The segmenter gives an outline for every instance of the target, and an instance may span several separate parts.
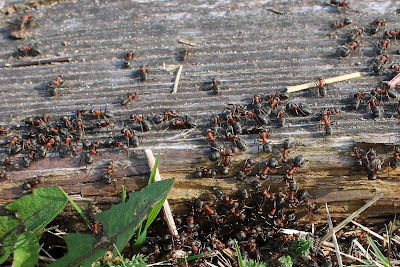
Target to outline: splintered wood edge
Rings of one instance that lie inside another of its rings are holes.
[[[180,65],[178,70],[176,76],[173,89],[172,94],[175,94],[177,91],[178,86],[182,70],[183,66],[184,65]]]
[[[347,74],[334,77],[323,80],[323,83],[326,84],[330,84],[347,80],[361,77],[361,73],[359,72],[354,72],[356,73]],[[286,90],[289,93],[298,91],[311,88],[316,87],[316,82],[308,82],[310,83],[306,83],[294,86],[288,86]]]
[[[175,224],[170,206],[167,199],[166,199],[163,205],[163,210],[166,221],[171,234],[174,236],[178,236],[178,232]],[[145,154],[148,161],[148,164],[150,168],[150,170],[152,170],[154,165],[155,165],[155,159],[151,149],[145,149]],[[155,175],[155,181],[161,181],[161,178],[158,167],[157,167]]]

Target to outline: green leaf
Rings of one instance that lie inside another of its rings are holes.
[[[39,188],[34,190],[33,194],[27,195],[9,204],[6,208],[13,211],[16,211],[16,217],[22,220],[25,220],[24,224],[28,231],[33,231],[39,227],[40,231],[49,223],[62,211],[67,203],[67,199],[60,188],[56,187],[48,187],[46,188]]]
[[[4,254],[0,257],[0,264],[2,264],[7,260],[10,255],[10,253],[9,249],[5,249],[5,250]]]
[[[293,266],[293,262],[291,257],[289,256],[280,256],[282,257],[278,258],[278,260],[283,266],[284,267],[291,267]]]
[[[139,224],[144,220],[150,209],[159,203],[159,201],[165,197],[173,185],[173,179],[169,179],[160,181],[147,186],[139,192],[133,192],[129,194],[129,201],[115,205],[108,210],[96,215],[96,220],[103,225],[103,236],[97,236],[97,240],[94,235],[77,234],[73,234],[65,236],[68,247],[68,254],[48,266],[78,266],[76,265],[88,266],[106,253],[107,249],[114,243],[118,250],[122,250],[132,237]]]
[[[159,213],[167,197],[164,197],[154,208],[150,210],[147,218],[146,223],[143,229],[142,230],[140,226],[139,230],[141,231],[136,241],[133,246],[133,248],[135,251],[140,249],[143,245],[145,242],[145,241],[147,234],[147,230],[150,225],[155,219]]]
[[[241,255],[240,249],[236,240],[235,241],[235,247],[238,259],[238,261],[239,267],[244,267],[244,264],[243,259]]]
[[[378,258],[380,262],[381,263],[386,267],[390,267],[389,263],[387,259],[382,253],[371,238],[368,236],[367,235],[367,239],[374,252]]]
[[[39,248],[39,242],[36,234],[31,232],[25,232],[18,236],[16,244],[17,249],[15,249],[14,254],[14,258],[13,262],[12,267],[29,266],[34,266],[38,264]]]
[[[13,216],[4,216],[0,217],[0,234],[1,252],[0,254],[3,255],[10,254],[13,250],[16,241],[18,236],[17,230],[18,230],[19,221]],[[7,260],[8,256],[4,260],[0,260],[0,264]]]
[[[122,185],[121,192],[121,201],[122,203],[126,201],[126,190],[124,186],[125,185]]]

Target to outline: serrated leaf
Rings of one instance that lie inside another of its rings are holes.
[[[75,233],[67,235],[63,237],[66,242],[68,247],[68,254],[47,266],[51,267],[78,266],[78,265],[85,266],[89,266],[95,261],[99,258],[105,255],[108,244],[104,243],[100,240],[96,239],[95,235]],[[100,244],[101,242],[103,245],[96,246],[96,244]]]
[[[32,194],[23,197],[9,204],[6,208],[13,211],[16,211],[16,217],[22,220],[27,220],[23,223],[28,231],[32,231],[37,230],[38,227],[42,229],[50,222],[62,211],[67,203],[67,199],[60,188],[56,187],[48,187],[44,188],[39,188],[34,190]]]
[[[38,263],[39,242],[37,237],[35,233],[29,232],[25,232],[19,235],[15,246],[18,247],[14,252],[14,257],[12,267],[29,266],[36,266]]]
[[[134,192],[129,194],[129,201],[115,205],[108,210],[96,215],[96,220],[103,225],[103,237],[95,240],[93,235],[77,234],[73,234],[65,236],[68,247],[68,254],[62,258],[49,265],[50,266],[78,266],[76,265],[88,266],[106,253],[106,251],[114,242],[119,251],[123,249],[132,237],[139,224],[143,221],[149,210],[158,204],[160,200],[166,196],[173,184],[173,179],[168,179],[147,186],[139,192]]]
[[[0,219],[0,231],[1,255],[8,254],[6,253],[10,254],[14,247],[14,245],[17,239],[18,233],[17,235],[17,230],[19,223],[19,221],[13,216],[1,216]],[[4,262],[7,258],[3,261],[0,261],[0,264]]]

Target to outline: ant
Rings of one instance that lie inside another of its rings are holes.
[[[373,69],[373,72],[377,74],[380,72],[384,65],[385,64],[387,63],[389,59],[387,55],[383,54],[385,55],[382,55],[380,59],[375,59],[375,62],[372,69]]]
[[[203,167],[200,167],[196,168],[194,175],[195,178],[210,177],[216,177],[217,173],[214,169],[208,169]]]
[[[138,97],[139,94],[135,92],[135,93],[128,94],[127,97],[122,99],[120,103],[121,103],[122,106],[124,106],[131,102],[133,100]]]
[[[221,85],[222,83],[214,77],[211,82],[211,90],[216,94],[220,94],[221,92]]]
[[[172,129],[178,129],[187,128],[185,129],[193,128],[197,126],[197,124],[194,118],[191,117],[186,115],[185,117],[176,118],[170,122],[169,127]]]
[[[239,150],[243,151],[247,150],[247,143],[242,139],[228,132],[226,135],[226,137],[232,141],[239,149]]]
[[[41,54],[42,53],[39,47],[38,43],[36,43],[32,46],[24,46],[26,45],[17,48],[16,56],[17,58],[31,56],[31,57],[35,57]]]
[[[23,160],[23,164],[21,164],[25,167],[23,168],[28,168],[33,160],[36,153],[36,152],[32,150],[29,154],[24,155]]]
[[[384,39],[376,44],[375,49],[376,54],[379,55],[383,55],[386,50],[388,47],[389,43],[389,39],[385,39],[387,38]]]
[[[270,97],[272,96],[268,96],[267,95],[266,100],[270,100],[269,106],[271,109],[271,110],[273,109],[279,105],[281,98],[280,100],[280,96],[279,94],[275,94],[277,95]]]
[[[128,68],[131,67],[132,63],[133,60],[136,55],[136,54],[132,52],[134,51],[130,51],[126,53],[123,58],[124,60],[123,62],[124,68]]]
[[[143,117],[145,116],[131,115],[130,119],[132,119],[139,123],[141,125],[142,131],[146,131],[144,132],[151,130],[151,126],[150,121],[145,118]]]
[[[83,124],[81,119],[80,118],[75,121],[75,129],[76,127],[75,131],[74,136],[77,141],[81,140],[83,138],[84,134],[84,130],[85,126]]]
[[[363,165],[363,161],[362,160],[360,151],[356,145],[353,149],[353,151],[356,161],[355,161],[357,166],[361,167]]]
[[[263,180],[267,179],[270,172],[271,168],[275,168],[279,166],[279,162],[274,158],[270,158],[264,169],[263,168],[260,172],[260,179]]]
[[[291,111],[297,114],[298,115],[307,116],[311,114],[312,112],[311,107],[308,105],[304,103],[299,103],[299,104],[291,102],[290,102],[286,104],[286,109]]]
[[[341,57],[345,57],[349,56],[350,52],[355,50],[360,46],[360,42],[356,41],[353,41],[349,46],[345,46],[345,45],[339,47],[336,53]]]
[[[180,61],[184,61],[189,58],[189,56],[193,51],[193,49],[183,49],[185,50],[181,50],[179,53],[179,59]]]
[[[330,121],[329,123],[329,118],[332,113],[339,113],[341,112],[335,109],[330,110],[328,109],[320,114],[320,120],[324,122],[326,135],[332,135],[332,127]]]
[[[113,161],[109,161],[106,166],[104,178],[106,183],[109,184],[110,184],[116,180],[113,179],[114,163]]]
[[[372,113],[373,117],[373,118],[377,118],[381,117],[382,114],[381,113],[380,104],[379,106],[378,101],[375,96],[372,96],[369,101],[368,105]]]
[[[340,21],[332,22],[330,26],[333,29],[343,28],[343,27],[348,25],[352,23],[352,20],[351,20],[347,18],[346,18],[342,21]]]
[[[10,36],[11,36],[16,39],[24,39],[26,36],[26,30],[34,24],[35,20],[36,19],[32,16],[27,14],[23,14],[21,18],[16,19],[10,26],[9,31]]]
[[[357,38],[358,37],[362,36],[360,35],[365,31],[361,28],[358,29],[352,32],[348,32],[345,36],[348,44],[349,43],[355,41]]]
[[[352,10],[352,9],[348,3],[347,4],[345,0],[342,1],[338,0],[330,0],[330,4],[337,7],[342,7],[346,8],[350,10]]]
[[[62,76],[58,76],[55,80],[53,83],[53,81],[49,81],[48,84],[48,88],[50,91],[50,96],[56,96],[57,94],[57,89],[61,88],[61,87],[64,82],[62,79]]]
[[[139,144],[139,138],[135,135],[134,130],[130,130],[125,128],[121,130],[121,133],[125,136],[128,141],[128,144],[130,144],[135,147],[137,147]]]
[[[305,160],[303,156],[301,155],[299,155],[294,158],[294,163],[293,167],[289,170],[287,172],[286,177],[290,179],[292,179],[292,177],[297,168],[302,166],[304,164]]]
[[[327,93],[327,90],[326,85],[323,80],[322,78],[318,78],[316,85],[317,85],[318,90],[319,94],[321,97],[325,97]]]
[[[261,110],[262,107],[261,98],[259,95],[254,95],[253,98],[252,102],[252,106],[255,111],[257,111]]]
[[[206,130],[206,135],[210,141],[211,142],[215,142],[216,139],[215,138],[213,130],[209,129]]]
[[[360,92],[354,94],[350,104],[351,105],[351,109],[354,110],[358,110],[359,107],[362,100],[365,100],[365,93],[361,92]]]
[[[263,147],[263,151],[267,153],[271,153],[272,151],[272,147],[270,143],[267,139],[269,135],[270,130],[264,129],[262,129],[260,133],[260,135]]]
[[[31,179],[24,183],[22,185],[23,190],[30,190],[39,184],[40,184],[45,182],[45,177],[41,176],[36,178]]]
[[[379,30],[379,29],[383,27],[386,23],[384,19],[376,19],[372,24],[372,28],[369,29],[369,33],[372,35],[376,34]]]
[[[388,30],[390,31],[385,31],[384,33],[384,37],[392,38],[396,38],[400,37],[400,31],[392,30]]]
[[[114,126],[115,125],[111,122],[107,120],[103,120],[105,121],[96,122],[98,123],[96,124],[98,128],[102,128],[110,126],[113,130]]]
[[[143,82],[147,80],[148,79],[149,69],[143,65],[141,65],[137,72],[140,78],[140,81]]]
[[[376,154],[375,150],[371,148],[367,153],[368,164],[367,164],[366,168],[369,180],[375,180],[377,179],[377,175],[381,170],[382,162],[380,159],[376,158]]]
[[[282,161],[283,162],[287,162],[288,156],[288,151],[292,144],[290,139],[285,139],[283,143]]]
[[[397,168],[399,164],[400,158],[400,147],[399,145],[395,145],[393,149],[393,152],[392,157],[389,164],[393,169]]]
[[[92,164],[94,159],[93,155],[97,154],[98,152],[97,147],[98,149],[99,142],[92,142],[92,143],[90,147],[89,153],[86,154],[84,159],[86,164]]]
[[[281,128],[282,127],[285,125],[286,121],[285,115],[286,115],[283,109],[279,109],[281,110],[278,110],[277,117],[277,127]]]

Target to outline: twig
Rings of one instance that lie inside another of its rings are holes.
[[[347,80],[361,77],[361,73],[360,72],[357,72],[349,74],[338,76],[337,76],[323,80],[323,83],[326,84],[330,84]],[[288,86],[287,88],[287,92],[289,93],[311,88],[318,86],[316,82],[310,82],[308,83],[302,84],[294,86]]]
[[[342,258],[341,258],[339,245],[338,245],[335,233],[333,233],[332,238],[335,248],[336,255],[339,267],[343,267]],[[328,206],[326,202],[326,208],[327,216],[329,227],[331,231],[333,230],[333,226],[332,221],[330,216]]]
[[[178,232],[174,221],[170,207],[167,199],[166,199],[163,205],[163,210],[166,221],[171,234],[174,236],[178,236]],[[145,154],[148,161],[148,166],[149,164],[150,169],[152,169],[155,163],[155,160],[151,149],[145,149]],[[158,169],[157,167],[155,177],[155,181],[161,181],[161,177]]]
[[[178,42],[186,45],[194,47],[198,46],[198,44],[194,42],[184,39],[178,39]]]
[[[284,15],[287,13],[285,12],[278,11],[266,5],[263,5],[266,9],[268,11],[275,13],[275,14]]]
[[[331,230],[322,238],[320,242],[326,241],[331,237],[333,233],[338,231],[343,227],[348,224],[351,220],[361,213],[366,209],[376,202],[380,197],[382,197],[385,192],[383,192],[381,193],[373,199],[361,207],[361,208],[354,212],[348,217]]]
[[[172,94],[175,94],[177,92],[177,88],[179,83],[179,81],[181,74],[183,66],[184,65],[180,65],[178,70],[176,76],[173,89]]]
[[[60,58],[55,58],[43,59],[26,61],[10,64],[8,63],[3,66],[5,67],[22,67],[36,65],[42,65],[55,63],[70,62],[71,62],[71,57],[58,57]]]

